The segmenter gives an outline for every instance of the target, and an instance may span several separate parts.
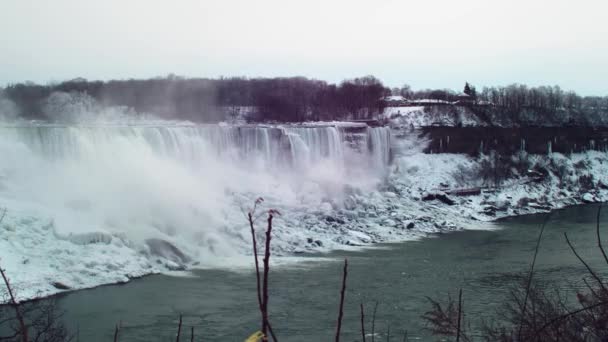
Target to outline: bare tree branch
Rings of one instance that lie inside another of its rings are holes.
[[[340,336],[343,314],[343,310],[345,294],[346,286],[347,272],[348,264],[347,259],[344,259],[344,264],[342,282],[339,310],[338,317],[337,326],[336,330],[335,341],[338,342],[340,341]]]
[[[567,243],[570,248],[574,254],[581,262],[587,269],[588,271],[591,275],[598,283],[603,290],[606,291],[606,289],[603,283],[600,278],[591,268],[580,256],[568,238],[567,234],[565,231],[564,234]]]

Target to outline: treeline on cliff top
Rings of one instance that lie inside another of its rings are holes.
[[[200,122],[219,122],[237,118],[246,113],[246,119],[255,122],[266,122],[270,121],[291,122],[327,120],[368,120],[377,119],[387,105],[395,105],[385,100],[388,95],[401,96],[406,100],[427,99],[442,101],[440,105],[468,107],[486,123],[505,122],[524,125],[562,124],[583,125],[608,125],[608,96],[581,96],[571,91],[565,91],[556,86],[529,87],[525,85],[517,84],[501,87],[485,87],[480,91],[467,83],[462,91],[443,89],[412,90],[408,85],[391,89],[383,85],[381,81],[371,75],[343,81],[337,84],[301,77],[275,78],[250,78],[238,77],[213,79],[205,78],[187,78],[170,75],[158,78],[100,81],[90,81],[80,78],[59,83],[41,85],[30,82],[11,84],[0,90],[4,99],[12,102],[22,117],[30,119],[48,119],[48,106],[57,105],[57,93],[90,97],[103,106],[123,106],[140,113],[150,113],[163,118],[184,119]],[[469,97],[469,101],[460,101],[464,92]]]

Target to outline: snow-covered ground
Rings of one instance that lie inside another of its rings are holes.
[[[391,120],[393,126],[400,127],[413,127],[417,128],[431,126],[445,126],[449,127],[460,126],[485,126],[485,123],[467,107],[459,106],[444,107],[440,106],[405,106],[403,107],[387,107],[384,109],[383,116]]]
[[[146,165],[132,170],[134,178],[123,169],[131,165],[129,161],[113,158],[110,170],[120,171],[107,180],[119,182],[117,186],[104,182],[83,192],[99,194],[103,227],[89,225],[75,229],[71,225],[97,216],[77,218],[55,215],[50,208],[41,208],[42,203],[54,203],[44,196],[25,206],[19,195],[29,193],[28,179],[40,182],[56,182],[47,191],[65,191],[65,187],[88,184],[92,181],[81,172],[93,172],[93,177],[105,177],[101,171],[70,164],[61,167],[25,158],[23,152],[13,154],[14,160],[10,160],[12,145],[5,146],[5,163],[25,163],[26,168],[33,168],[32,174],[13,174],[27,169],[12,169],[6,164],[0,170],[0,206],[8,209],[0,225],[0,265],[5,268],[21,299],[49,295],[69,289],[81,289],[109,283],[125,282],[132,278],[156,272],[170,272],[184,268],[247,266],[251,263],[248,226],[243,211],[250,207],[258,195],[265,199],[258,212],[274,208],[283,213],[275,221],[272,244],[275,255],[287,256],[299,253],[366,246],[379,242],[392,242],[419,239],[434,233],[463,229],[492,229],[491,221],[501,217],[540,212],[584,202],[608,200],[608,153],[592,152],[567,156],[554,153],[548,156],[522,155],[512,159],[510,177],[497,188],[486,188],[478,195],[462,197],[444,194],[449,190],[486,186],[481,176],[492,157],[473,158],[465,155],[439,154],[422,154],[424,143],[414,135],[394,139],[395,158],[384,174],[383,180],[328,182],[323,175],[329,170],[325,164],[315,164],[314,177],[299,174],[289,179],[270,174],[254,176],[255,169],[241,174],[231,169],[221,169],[225,175],[205,174],[210,180],[189,179],[190,174],[174,165],[166,166],[167,160],[146,155],[147,149],[137,150],[140,162]],[[157,227],[164,233],[139,239],[140,230],[128,227],[153,226],[191,222],[192,217],[200,219],[200,228],[175,232],[176,227]],[[187,204],[200,200],[195,190],[213,186],[227,203],[202,202],[202,207]],[[77,212],[96,212],[89,201],[69,201],[59,204]],[[113,214],[143,207],[133,201],[153,205],[149,222],[138,211],[117,218]],[[211,204],[218,215],[198,212]],[[238,183],[238,187],[230,183],[212,184],[223,177]],[[205,221],[210,216],[223,224],[212,230],[209,226],[216,221]],[[259,241],[263,239],[261,232],[265,222],[262,217],[258,225]],[[109,167],[97,160],[106,156],[97,154],[94,166]],[[327,191],[328,184],[341,187],[339,191]],[[171,217],[170,221],[157,220],[156,214]],[[77,194],[79,189],[69,189],[68,194]],[[8,180],[21,179],[16,186]],[[87,183],[79,183],[79,177],[85,177]],[[135,197],[130,194],[145,191]],[[38,176],[47,173],[48,178]]]

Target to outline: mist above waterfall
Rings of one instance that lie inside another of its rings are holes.
[[[273,126],[258,126],[198,125],[187,123],[140,121],[136,124],[69,125],[27,124],[0,127],[0,154],[4,157],[0,166],[0,199],[3,207],[20,214],[42,218],[51,224],[58,237],[79,242],[102,235],[122,237],[136,246],[148,238],[168,239],[195,258],[203,259],[245,253],[249,238],[242,211],[250,206],[255,197],[264,196],[270,206],[299,210],[303,206],[328,210],[342,206],[342,194],[354,188],[366,191],[374,189],[386,171],[390,145],[388,128],[369,128],[363,125]],[[57,119],[67,121],[80,118],[76,109]],[[82,98],[75,108],[89,108],[90,103]]]

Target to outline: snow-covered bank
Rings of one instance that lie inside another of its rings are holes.
[[[22,299],[36,296],[124,281],[146,274],[196,267],[233,267],[250,261],[249,229],[243,213],[259,195],[265,198],[262,209],[275,208],[283,214],[275,221],[273,244],[275,256],[365,246],[378,242],[392,242],[423,238],[429,234],[453,230],[491,227],[490,221],[500,217],[545,211],[585,201],[608,200],[608,158],[606,153],[590,152],[584,154],[537,156],[519,155],[497,165],[491,156],[477,158],[461,155],[420,153],[425,144],[414,134],[395,135],[392,141],[393,161],[388,165],[388,140],[385,131],[359,130],[354,133],[342,129],[340,124],[310,127],[166,127],[61,127],[23,132],[8,131],[0,137],[0,207],[8,208],[6,216],[0,225],[0,262],[10,276]],[[499,189],[483,189],[480,195],[461,197],[445,194],[446,190],[485,186],[493,180],[487,168],[509,168]]]

